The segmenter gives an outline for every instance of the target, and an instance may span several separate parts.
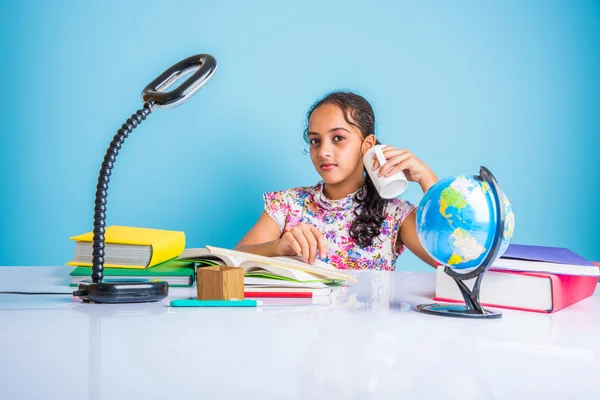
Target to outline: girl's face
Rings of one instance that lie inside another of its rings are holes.
[[[363,167],[361,150],[361,144],[363,140],[363,135],[357,127],[346,122],[343,112],[338,106],[331,104],[324,104],[313,110],[308,123],[308,136],[311,159],[316,170],[326,184],[332,185],[344,182],[349,178],[359,180],[363,178]],[[348,118],[352,121],[350,114]]]

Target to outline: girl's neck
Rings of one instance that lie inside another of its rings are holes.
[[[323,189],[323,193],[327,199],[332,200],[338,200],[345,197],[361,188],[364,184],[364,177],[360,176],[362,177],[355,179],[347,179],[341,182],[334,184],[325,183]]]

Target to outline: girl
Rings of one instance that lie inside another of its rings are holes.
[[[258,221],[236,246],[237,250],[267,256],[300,256],[304,262],[314,263],[317,258],[339,269],[361,269],[394,270],[397,258],[406,247],[426,263],[435,266],[435,262],[424,250],[417,236],[415,217],[415,206],[404,200],[397,198],[385,200],[380,197],[369,176],[365,172],[362,157],[370,148],[379,143],[374,135],[375,119],[372,107],[362,96],[349,92],[334,92],[313,104],[307,116],[307,128],[304,135],[305,141],[309,144],[311,160],[322,181],[311,187],[301,187],[264,194],[265,208]],[[437,181],[436,175],[420,160],[407,150],[386,146],[383,150],[386,162],[378,173],[388,175],[403,170],[408,180],[419,183],[424,193]],[[374,170],[380,165],[375,159]]]

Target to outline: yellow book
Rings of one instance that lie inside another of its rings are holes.
[[[105,245],[104,268],[124,268],[145,269],[156,265],[179,256],[185,248],[185,234],[181,231],[164,230],[123,226],[110,226],[105,229]],[[66,264],[72,266],[92,266],[93,231],[69,238],[76,243],[75,256]]]

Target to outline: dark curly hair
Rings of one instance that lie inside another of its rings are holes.
[[[352,223],[349,233],[359,247],[371,246],[380,233],[382,223],[384,219],[383,211],[387,201],[381,198],[374,185],[369,175],[365,173],[365,190],[359,190],[355,198],[359,204],[354,212],[356,217]],[[342,111],[347,123],[356,127],[360,130],[364,138],[375,133],[375,117],[372,107],[366,99],[352,92],[335,91],[327,95],[313,104],[307,114],[307,127],[304,132],[304,140],[309,144],[308,133],[308,122],[314,110],[323,105],[328,104],[337,105]]]

